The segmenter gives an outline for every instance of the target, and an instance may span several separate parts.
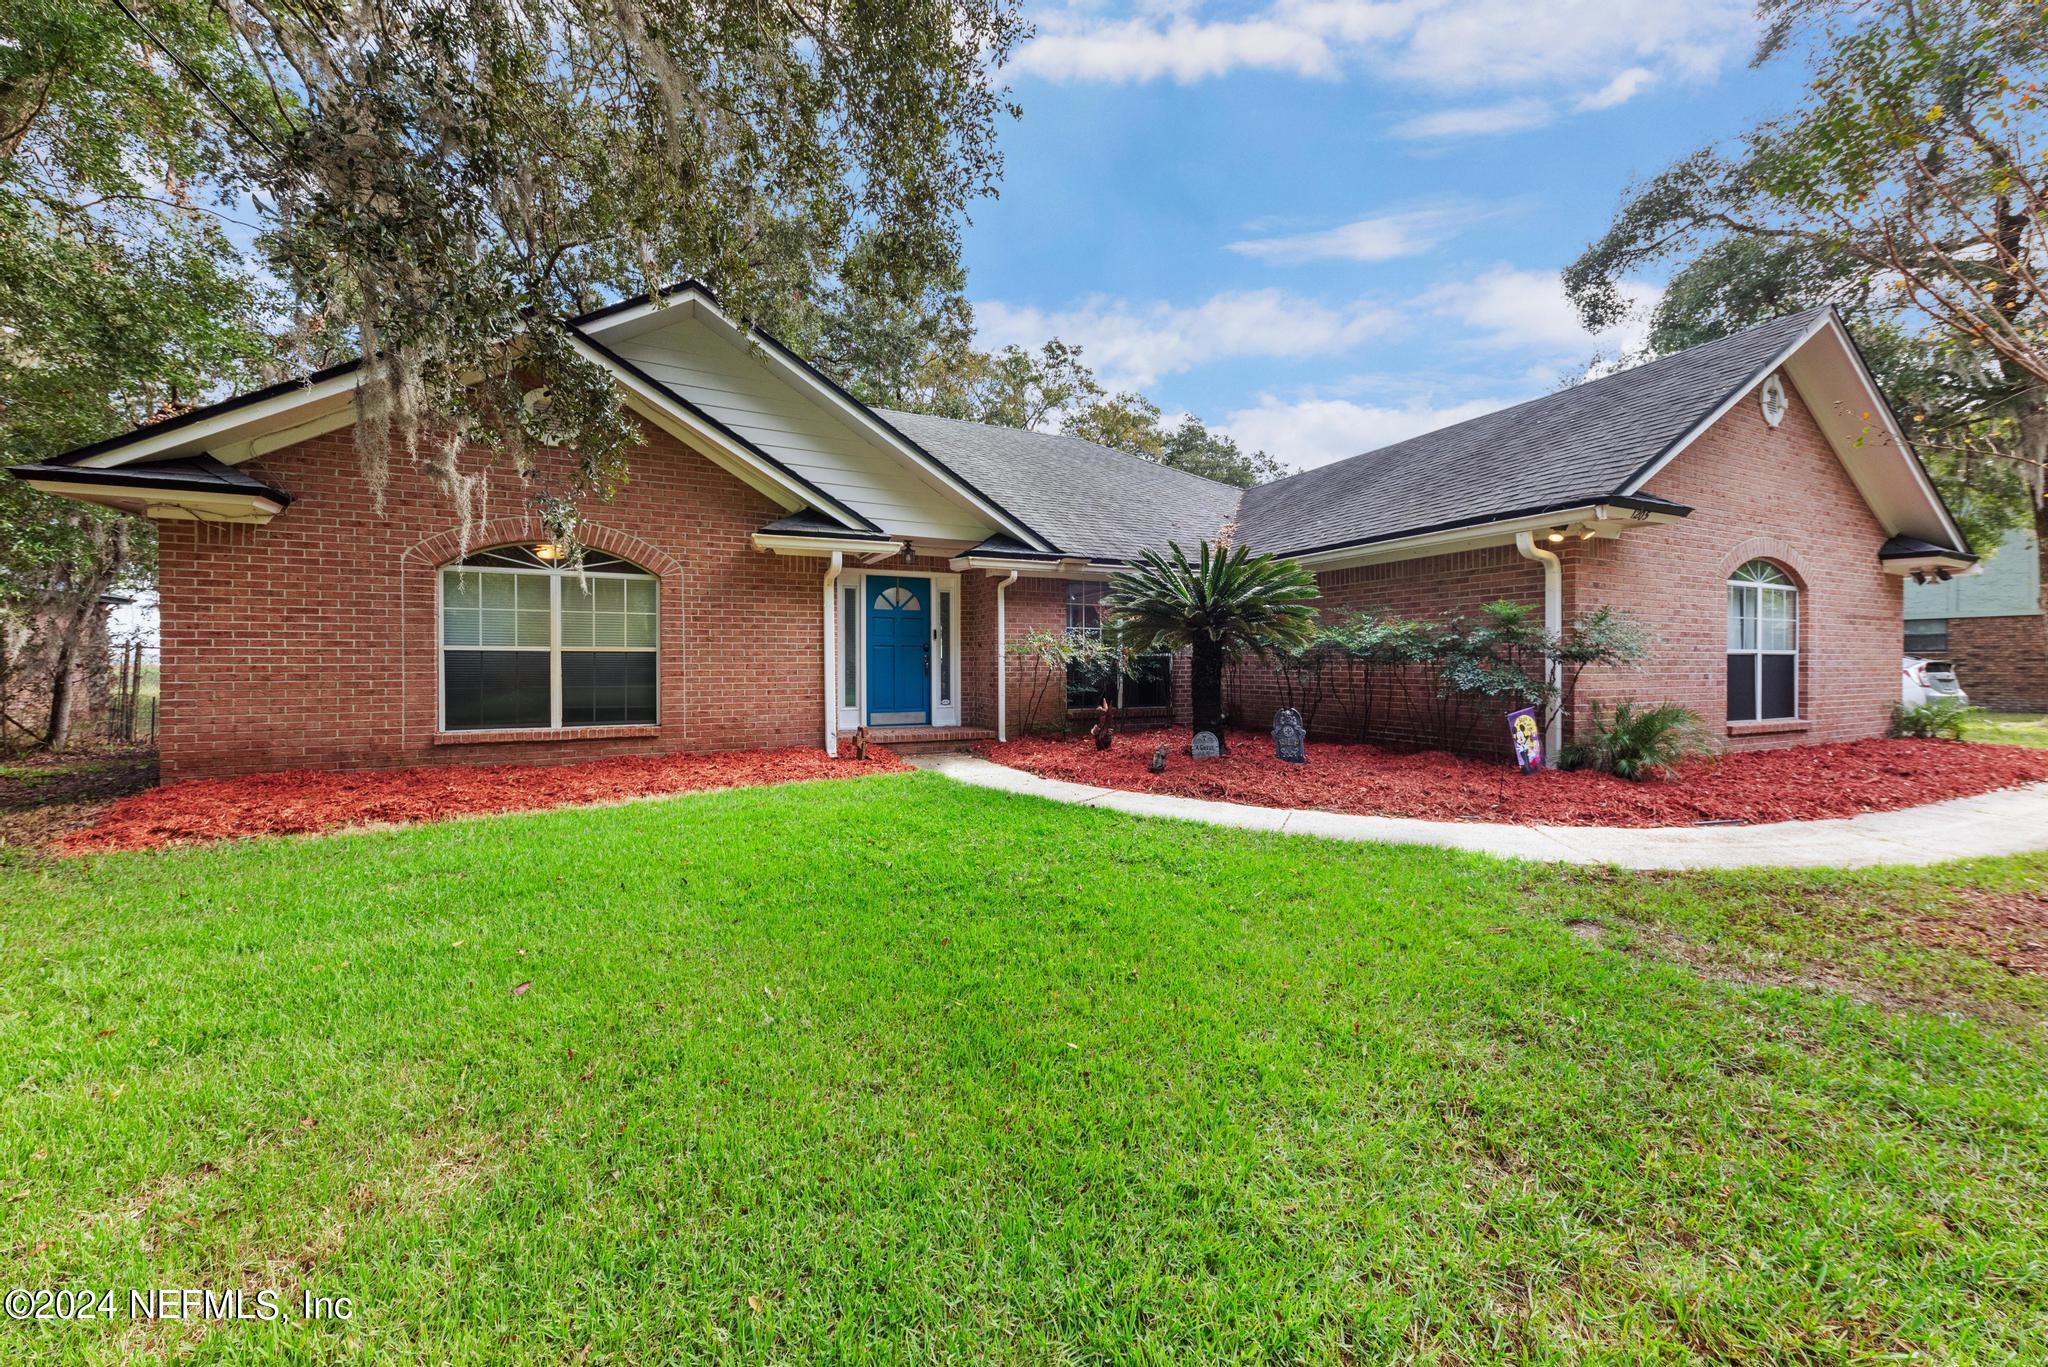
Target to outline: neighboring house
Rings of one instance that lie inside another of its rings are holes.
[[[2011,531],[1996,550],[1986,555],[1979,574],[1942,581],[1933,576],[1906,584],[1904,652],[1910,654],[1953,661],[1972,704],[2002,710],[2048,712],[2048,621],[2040,606],[2040,557],[2033,531]]]
[[[1024,717],[1031,665],[1002,649],[1031,630],[1089,627],[1107,574],[1146,548],[1229,535],[1312,568],[1332,609],[1382,607],[1416,615],[1467,612],[1498,596],[1529,601],[1554,624],[1602,603],[1637,613],[1659,638],[1645,667],[1584,690],[1690,704],[1730,747],[1877,735],[1895,698],[1902,575],[1968,567],[1973,559],[1832,311],[1814,310],[1407,442],[1244,492],[1073,439],[865,408],[771,338],[734,326],[699,287],[603,309],[576,321],[584,355],[609,369],[647,435],[618,498],[586,509],[587,572],[563,573],[510,472],[492,467],[485,517],[464,547],[454,508],[400,462],[379,511],[351,449],[356,370],[345,366],[231,400],[12,472],[40,489],[160,518],[162,748],[167,779],[275,768],[530,760],[838,742],[862,723],[903,741],[1002,733],[1057,717]],[[1185,718],[1187,682],[1178,668],[1138,690]],[[1240,682],[1245,724],[1265,726],[1272,701],[1256,677]]]

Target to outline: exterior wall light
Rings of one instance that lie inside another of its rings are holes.
[[[1565,529],[1561,528],[1552,528],[1545,538],[1550,544],[1560,544],[1566,540]]]

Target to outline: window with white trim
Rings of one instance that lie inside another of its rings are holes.
[[[478,552],[440,571],[441,718],[444,731],[556,728],[654,724],[657,720],[659,580],[624,559],[588,551],[579,570],[557,566],[554,546],[509,546]]]
[[[1125,669],[1112,662],[1069,663],[1066,690],[1069,710],[1097,707],[1106,697],[1119,707],[1140,709],[1171,707],[1171,653],[1165,652],[1134,655]],[[1066,587],[1066,625],[1070,639],[1100,641],[1103,635],[1101,606],[1107,587],[1098,581],[1068,581]]]
[[[1788,720],[1797,719],[1799,659],[1797,588],[1783,569],[1765,560],[1750,560],[1734,571],[1727,583],[1727,720],[1733,722]]]

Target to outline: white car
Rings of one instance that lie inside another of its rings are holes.
[[[1902,659],[1902,702],[1910,707],[1942,699],[1950,699],[1967,705],[1968,698],[1955,673],[1952,663],[1948,661],[1908,655]]]

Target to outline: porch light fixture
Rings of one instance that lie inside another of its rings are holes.
[[[1552,544],[1560,544],[1566,540],[1566,528],[1553,528],[1547,533],[1546,540]]]
[[[1585,527],[1580,532],[1579,539],[1583,541],[1593,539],[1596,535],[1596,529],[1592,527]]]
[[[533,545],[532,552],[536,558],[545,562],[553,562],[562,559],[565,553],[564,548],[559,543],[549,542],[544,542]]]

